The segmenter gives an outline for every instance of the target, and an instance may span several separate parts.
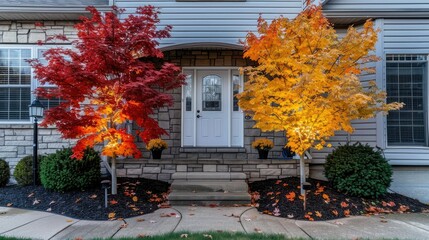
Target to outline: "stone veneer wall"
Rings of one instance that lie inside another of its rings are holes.
[[[246,174],[249,182],[268,179],[275,179],[299,175],[299,160],[292,159],[288,160],[264,159],[190,159],[161,159],[159,160],[148,159],[144,160],[118,160],[118,176],[137,177],[141,177],[171,182],[172,181],[171,177],[173,173],[178,172],[242,172]],[[307,161],[306,166],[306,176],[309,177],[309,165]]]
[[[65,34],[70,40],[77,39],[76,32],[73,26],[76,22],[72,21],[41,21],[44,26],[40,27],[36,27],[34,21],[0,21],[0,45],[5,46],[12,44],[18,44],[22,45],[35,46],[38,41],[45,41],[48,37],[59,34]],[[12,123],[0,124],[0,158],[4,159],[10,163],[12,173],[19,159],[32,154],[33,136],[33,127],[29,119],[29,124],[14,124]],[[39,154],[51,153],[63,147],[68,147],[74,144],[74,141],[62,139],[58,131],[54,128],[39,128]]]
[[[37,43],[39,40],[44,41],[48,37],[53,36],[59,34],[63,34],[71,40],[77,39],[76,31],[73,26],[77,22],[71,21],[40,21],[44,25],[40,27],[36,27],[34,21],[0,21],[0,43],[23,44],[33,43]]]

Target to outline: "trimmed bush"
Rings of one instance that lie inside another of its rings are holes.
[[[4,187],[9,182],[10,174],[10,168],[8,164],[5,160],[1,159],[0,160],[0,187]]]
[[[15,168],[13,175],[19,185],[24,186],[33,184],[33,158],[31,155],[23,158],[19,161]],[[40,155],[38,159],[39,163],[39,169],[40,167],[40,161],[41,157]],[[40,176],[38,176],[39,180],[40,183]]]
[[[73,159],[71,158],[72,152],[71,148],[64,148],[66,149],[58,150],[55,154],[50,154],[44,157],[41,163],[40,171],[41,181],[43,186],[48,189],[61,192],[73,190],[82,190],[90,188],[100,184],[100,164],[101,158],[97,152],[90,148],[86,149],[82,160]]]
[[[363,145],[360,143],[356,143],[352,145],[348,144],[337,148],[330,154],[327,156],[327,160],[325,166],[325,175],[338,191],[355,196],[369,198],[377,198],[387,192],[387,188],[390,186],[392,174],[392,169],[379,150],[376,151],[368,145]]]

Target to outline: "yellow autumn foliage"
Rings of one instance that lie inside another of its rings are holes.
[[[163,140],[158,138],[154,139],[151,139],[148,143],[146,147],[147,149],[151,151],[152,150],[162,150],[168,148],[168,144]]]
[[[259,128],[263,131],[285,131],[288,141],[287,145],[295,152],[301,155],[310,148],[320,149],[327,145],[325,141],[339,130],[343,130],[350,133],[354,130],[350,122],[355,119],[366,119],[374,117],[377,112],[387,113],[387,111],[402,108],[402,103],[385,103],[385,93],[379,90],[373,82],[364,87],[361,84],[358,75],[364,72],[371,73],[375,70],[367,67],[369,62],[378,60],[369,54],[374,48],[377,38],[377,33],[371,21],[367,21],[360,30],[350,27],[344,37],[340,39],[333,27],[323,15],[320,7],[310,6],[293,20],[281,17],[273,20],[270,24],[261,17],[258,22],[258,33],[248,33],[246,38],[244,56],[258,63],[255,67],[248,67],[241,69],[248,77],[244,87],[244,92],[238,95],[239,106],[252,116],[256,123],[254,127]]]

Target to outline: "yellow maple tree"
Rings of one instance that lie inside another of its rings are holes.
[[[378,60],[375,56],[368,54],[374,49],[377,39],[377,31],[374,27],[372,21],[367,21],[360,30],[350,27],[345,35],[340,39],[333,26],[323,14],[321,7],[312,5],[308,7],[294,19],[290,20],[283,17],[278,18],[269,23],[260,17],[258,21],[258,33],[249,33],[246,38],[244,56],[258,63],[257,66],[251,66],[241,69],[248,77],[242,93],[237,96],[239,100],[239,106],[254,118],[256,122],[254,127],[266,131],[284,131],[287,138],[287,146],[301,157],[301,184],[305,181],[304,170],[304,153],[311,148],[320,149],[328,145],[327,140],[339,130],[343,130],[350,133],[354,131],[351,121],[355,119],[366,119],[374,117],[377,112],[386,112],[403,107],[401,103],[394,103],[386,104],[385,100],[386,94],[378,89],[375,83],[371,81],[366,87],[361,84],[358,75],[364,72],[370,73],[375,72],[366,63]]]

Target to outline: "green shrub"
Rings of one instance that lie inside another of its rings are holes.
[[[31,155],[23,158],[19,161],[15,168],[13,175],[19,185],[26,186],[24,185],[29,185],[33,184],[33,158]],[[38,161],[40,161],[41,155],[40,157],[39,155]],[[40,183],[40,176],[38,176],[39,181]],[[40,162],[39,163],[39,169],[40,167]]]
[[[89,148],[85,150],[83,160],[71,159],[72,151],[69,147],[64,149],[60,150],[53,154],[50,154],[44,157],[41,166],[40,173],[42,185],[46,188],[61,192],[73,190],[83,190],[95,186],[100,183],[100,163],[101,159],[98,153],[92,149]]]
[[[392,174],[392,169],[379,150],[375,151],[372,147],[360,143],[356,143],[352,145],[348,144],[337,148],[330,154],[327,156],[327,160],[325,166],[325,172],[326,176],[336,189],[340,191],[354,196],[370,198],[377,198],[387,192],[387,188],[390,186]]]
[[[1,159],[0,160],[0,187],[7,186],[5,185],[9,182],[10,174],[10,168],[8,164],[5,160]]]

